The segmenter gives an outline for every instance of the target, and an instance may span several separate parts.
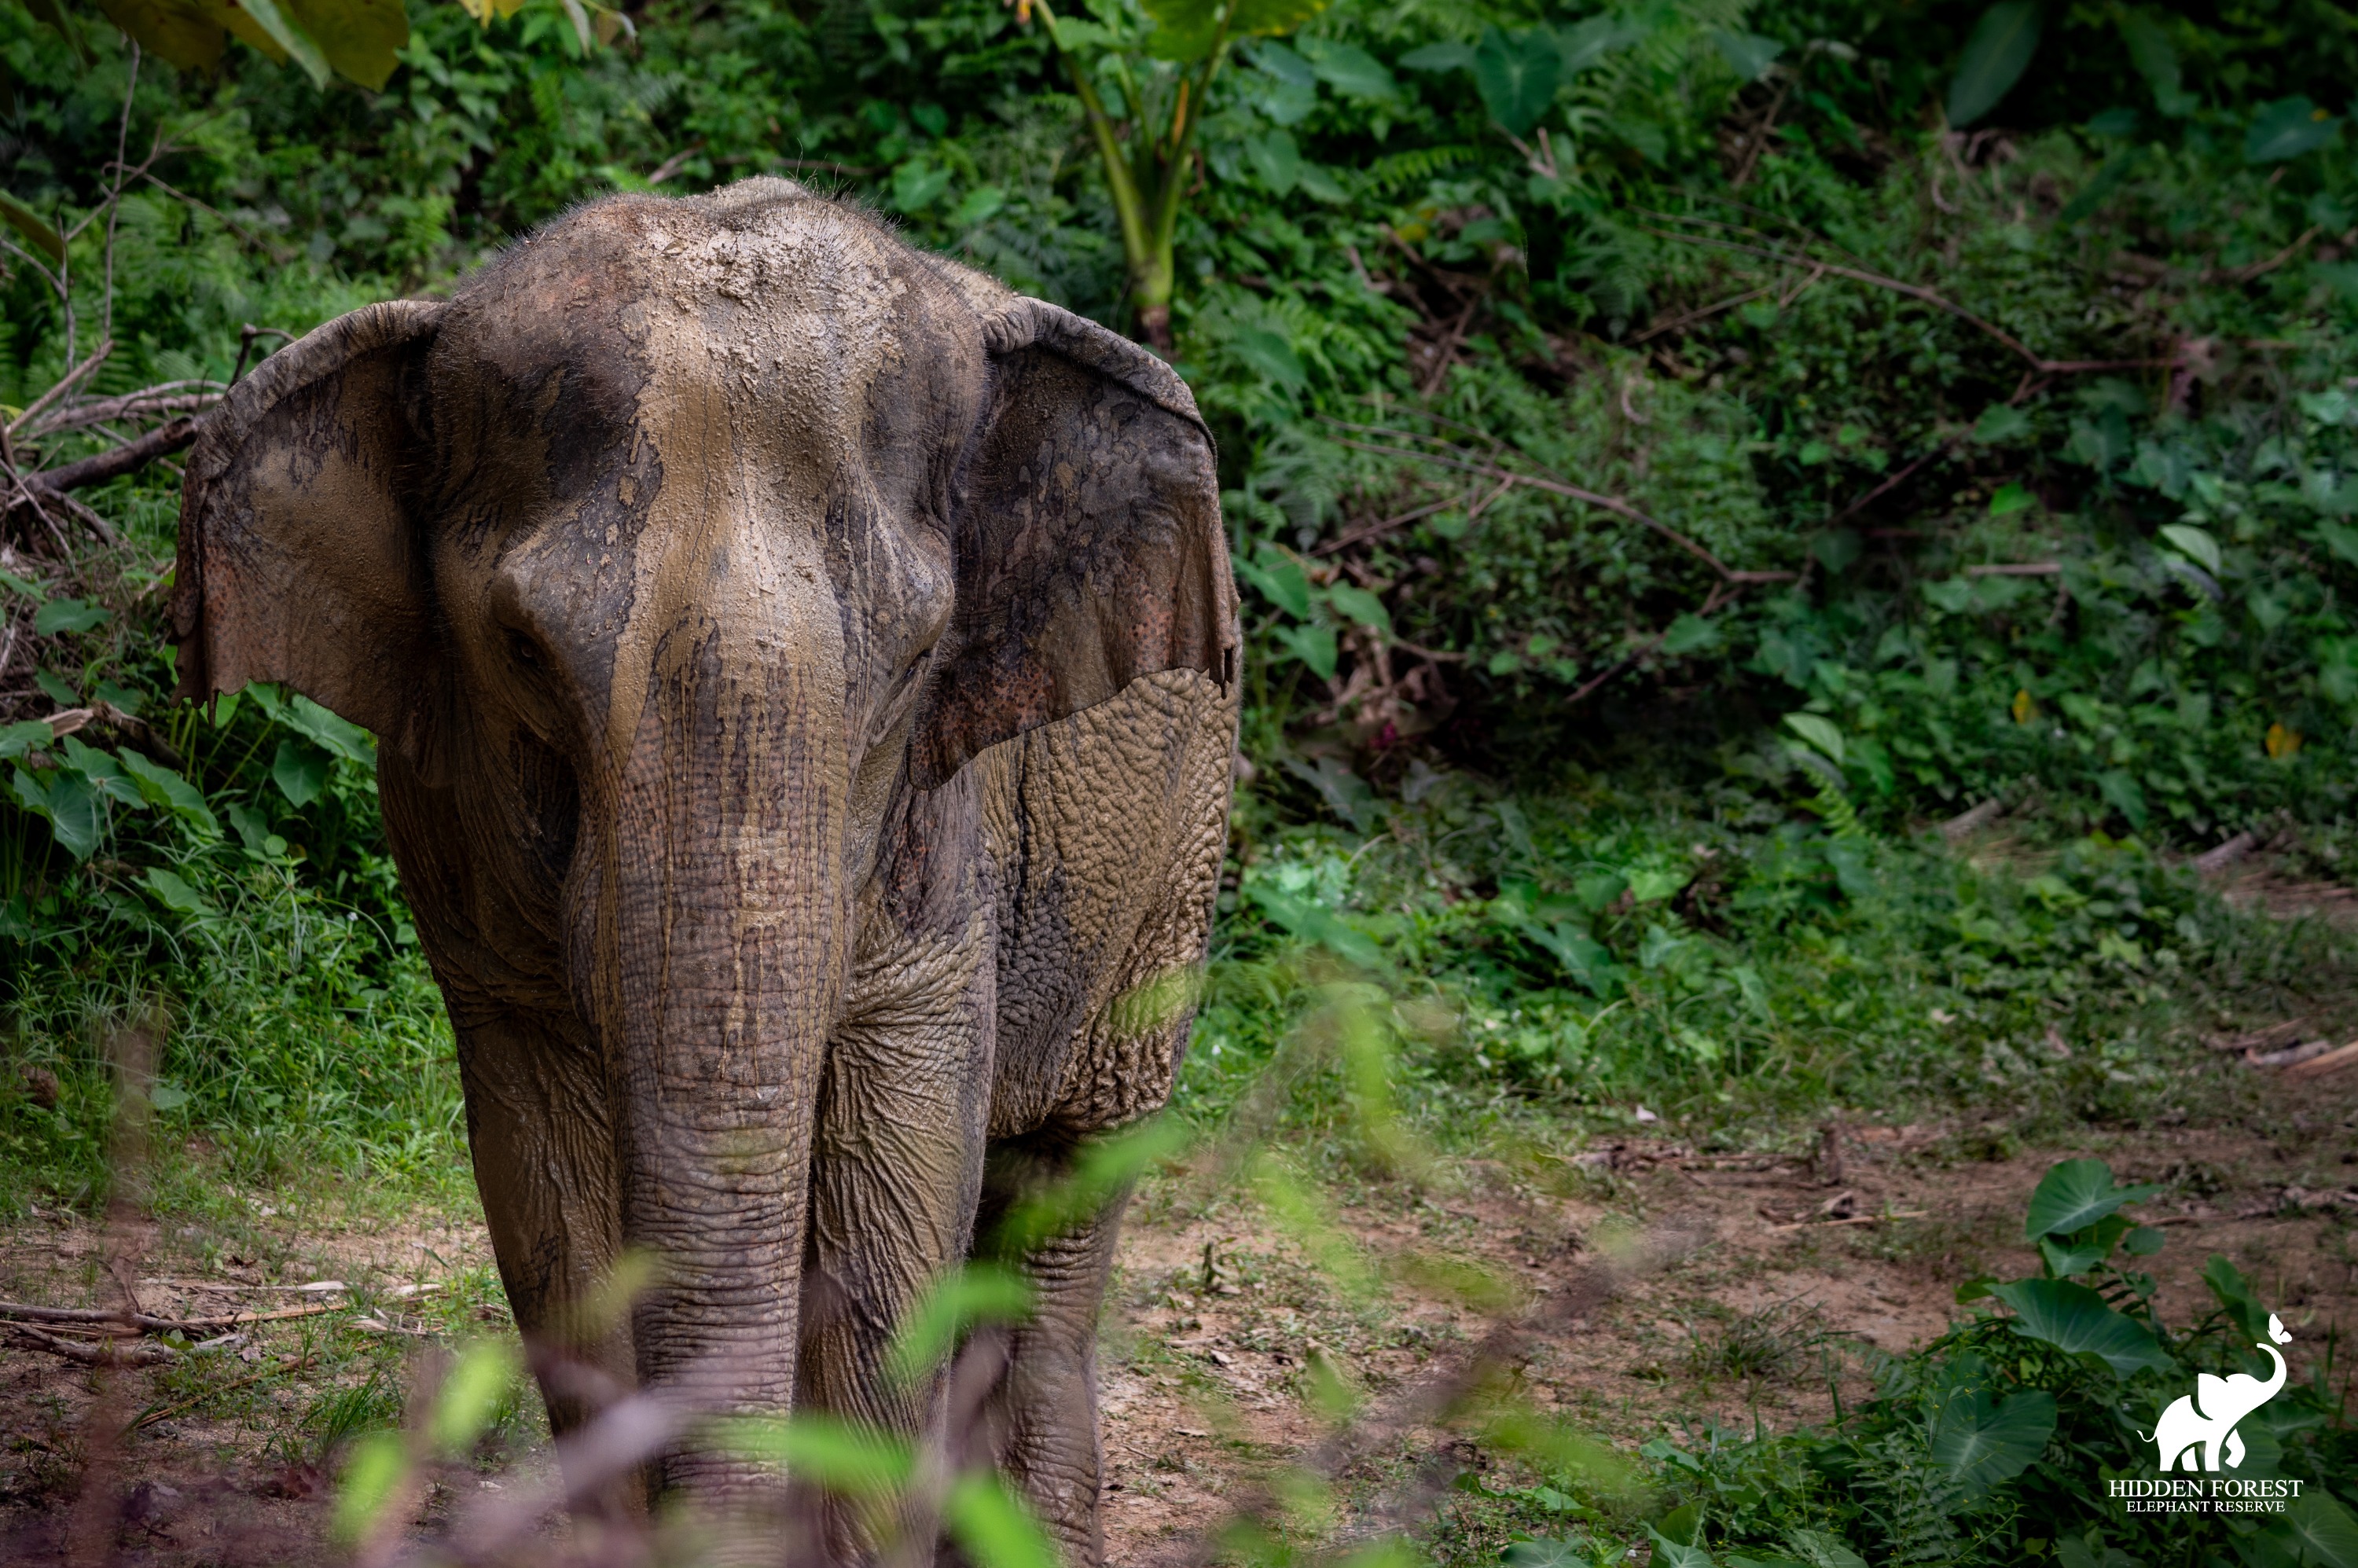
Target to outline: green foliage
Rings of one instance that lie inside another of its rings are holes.
[[[2345,1493],[2353,1444],[2325,1378],[2293,1385],[2243,1423],[2249,1452],[2243,1476],[2301,1481],[2299,1501],[2280,1514],[2130,1514],[2106,1500],[2106,1480],[2158,1474],[2147,1431],[2166,1403],[2206,1376],[2254,1365],[2250,1316],[2259,1309],[2248,1284],[2224,1258],[2213,1258],[2205,1274],[2217,1305],[2180,1333],[2169,1332],[2152,1310],[2153,1279],[2115,1266],[2109,1249],[2077,1271],[2088,1283],[2037,1277],[1996,1287],[1975,1298],[2013,1304],[2076,1293],[2141,1336],[2149,1351],[2124,1363],[2081,1352],[2036,1329],[2030,1315],[1977,1314],[1920,1350],[1884,1361],[1876,1393],[1824,1428],[1773,1436],[1708,1426],[1684,1444],[1658,1439],[1642,1449],[1664,1494],[1660,1527],[1647,1527],[1659,1560],[1706,1564],[2017,1563],[2052,1557],[2064,1563],[2143,1562],[2342,1563],[2358,1534]],[[1524,1497],[1584,1526],[1567,1538],[1533,1517],[1535,1541],[1512,1549],[1509,1563],[1606,1563],[1619,1529],[1580,1478],[1561,1475]],[[2050,1213],[2057,1190],[2086,1190],[2094,1162],[2071,1162],[2051,1173],[2033,1212]]]

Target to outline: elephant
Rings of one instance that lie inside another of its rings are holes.
[[[377,736],[383,825],[456,1036],[470,1149],[503,1283],[526,1343],[567,1352],[535,1361],[554,1430],[571,1434],[632,1390],[708,1413],[827,1412],[883,1433],[939,1436],[949,1375],[893,1376],[894,1325],[1097,1138],[1158,1110],[1173,1088],[1217,901],[1237,741],[1240,640],[1210,430],[1168,364],[1097,324],[901,242],[875,219],[788,180],[758,178],[685,200],[620,194],[575,210],[509,248],[439,300],[377,303],[328,323],[262,362],[211,416],[187,467],[172,611],[183,699],[282,682]],[[972,1439],[1078,1563],[1102,1559],[1094,1341],[1121,1201],[1009,1260],[1031,1284],[1031,1315],[1010,1328]],[[639,1472],[639,1505],[682,1498],[741,1518],[784,1483],[694,1427]],[[827,1561],[872,1561],[885,1527],[823,1503]],[[626,1310],[591,1312],[625,1258],[652,1260]]]
[[[2226,1469],[2240,1468],[2246,1448],[2236,1428],[2241,1421],[2279,1393],[2287,1379],[2286,1362],[2275,1345],[2261,1341],[2255,1346],[2275,1362],[2274,1377],[2265,1381],[2240,1371],[2223,1379],[2207,1373],[2199,1375],[2197,1394],[2180,1396],[2164,1410],[2154,1433],[2145,1440],[2158,1444],[2160,1469],[2197,1469],[2198,1447],[2202,1468],[2214,1473],[2222,1468],[2223,1451]],[[2281,1345],[2290,1339],[2277,1316],[2270,1315],[2268,1336]]]

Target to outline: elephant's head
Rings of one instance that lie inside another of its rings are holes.
[[[282,681],[379,735],[386,783],[448,805],[452,857],[473,898],[429,945],[448,990],[458,969],[575,1019],[612,1100],[622,1236],[661,1257],[665,1281],[636,1313],[634,1358],[644,1381],[697,1384],[740,1408],[778,1409],[790,1400],[811,1104],[847,966],[854,896],[895,800],[944,784],[979,750],[1109,697],[1138,675],[1184,667],[1232,678],[1235,622],[1210,443],[1184,385],[1160,362],[1101,328],[901,245],[869,220],[780,180],[756,180],[688,201],[622,196],[577,211],[516,246],[441,303],[388,302],[330,323],[262,363],[211,417],[189,465],[175,611],[185,697]]]

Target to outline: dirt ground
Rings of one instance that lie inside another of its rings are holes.
[[[1329,1238],[1282,1231],[1237,1195],[1208,1198],[1184,1175],[1152,1183],[1132,1216],[1109,1301],[1100,1357],[1109,1563],[1169,1563],[1253,1495],[1255,1480],[1330,1439],[1316,1390],[1341,1387],[1365,1397],[1395,1456],[1448,1453],[1448,1437],[1414,1419],[1416,1390],[1453,1368],[1496,1324],[1520,1322],[1505,1369],[1531,1402],[1623,1447],[1695,1422],[1780,1426],[1827,1417],[1834,1391],[1864,1391],[1874,1357],[1935,1337],[1955,1315],[1954,1286],[1985,1268],[2008,1278],[2035,1267],[2019,1232],[2028,1192],[2054,1159],[2082,1152],[2108,1158],[2120,1179],[2167,1184],[2141,1214],[2169,1238],[2155,1264],[2165,1317],[2181,1323],[2208,1304],[2199,1271],[2212,1253],[2226,1253],[2286,1316],[2297,1375],[2357,1318],[2358,1068],[2293,1085],[2273,1075],[2237,1127],[2153,1129],[2081,1149],[2015,1149],[1987,1129],[1855,1121],[1842,1132],[1840,1180],[1823,1162],[1698,1154],[1668,1139],[1630,1141],[1519,1169],[1478,1160],[1359,1189],[1334,1216],[1363,1277],[1337,1285]],[[262,1310],[288,1314],[170,1366],[99,1370],[69,1357],[83,1329],[50,1324],[50,1344],[12,1330],[0,1346],[0,1562],[101,1561],[167,1564],[287,1563],[320,1553],[330,1489],[318,1447],[339,1401],[365,1412],[375,1346],[424,1346],[505,1323],[480,1223],[352,1212],[350,1205],[279,1194],[217,1222],[162,1228],[132,1216],[105,1227],[56,1212],[0,1232],[0,1298],[50,1306],[118,1306],[124,1279],[147,1314],[186,1319]],[[471,1481],[492,1493],[547,1465],[530,1442]],[[86,1434],[107,1419],[135,1430],[92,1481]],[[426,1500],[429,1519],[469,1501],[444,1489]]]

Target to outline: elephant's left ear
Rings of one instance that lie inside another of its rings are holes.
[[[1238,644],[1237,599],[1220,516],[1214,446],[1187,387],[1165,363],[1117,334],[1051,305],[1021,297],[988,325],[993,383],[961,470],[953,516],[957,601],[910,751],[913,780],[933,788],[987,747],[1109,698],[1141,676],[1182,669],[1200,671],[1227,687],[1236,679]]]

